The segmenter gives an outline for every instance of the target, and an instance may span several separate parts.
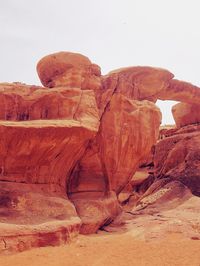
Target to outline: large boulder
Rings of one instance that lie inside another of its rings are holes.
[[[87,57],[80,54],[68,52],[61,52],[52,54],[45,57],[40,60],[37,65],[37,71],[41,81],[43,85],[50,88],[63,86],[73,88],[90,89],[97,90],[101,86],[100,81],[101,71],[99,66],[91,63],[91,62]]]
[[[200,105],[194,104],[182,103],[178,103],[172,107],[172,113],[177,127],[181,127],[192,124],[200,123]]]

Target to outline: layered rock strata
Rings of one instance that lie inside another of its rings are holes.
[[[6,250],[22,250],[35,246],[54,245],[68,241],[74,235],[78,234],[81,225],[81,221],[76,211],[74,206],[69,200],[66,191],[66,186],[72,170],[75,165],[83,155],[90,140],[94,138],[98,130],[99,124],[99,118],[93,91],[82,91],[79,89],[65,89],[61,88],[50,90],[41,87],[29,86],[18,84],[1,84],[0,89],[0,96],[2,104],[1,108],[0,135],[1,133],[0,148],[0,178],[1,182],[0,197],[1,201],[0,212],[1,230],[0,237],[2,244],[1,246]]]

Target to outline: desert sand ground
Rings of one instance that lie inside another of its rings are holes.
[[[125,233],[107,233],[101,232],[97,234],[88,236],[80,236],[70,244],[68,245],[56,247],[47,247],[34,249],[13,255],[4,255],[0,257],[0,265],[3,266],[166,266],[200,266],[200,241],[183,238],[180,234],[168,234],[163,240],[155,240],[150,242],[136,239],[130,231]]]

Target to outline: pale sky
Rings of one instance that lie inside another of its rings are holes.
[[[200,86],[200,0],[33,0],[0,0],[0,82],[6,82],[20,81],[29,84],[40,84],[35,68],[39,59],[47,54],[60,51],[69,51],[81,53],[89,57],[91,61],[101,66],[103,75],[109,71],[120,67],[142,65],[166,68],[175,74],[177,79],[188,81]],[[157,103],[163,112],[163,124],[173,123],[170,109],[174,102],[165,101]]]

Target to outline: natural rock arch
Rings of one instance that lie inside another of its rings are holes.
[[[26,245],[22,248],[26,249],[32,246],[47,245],[49,235],[56,238],[55,244],[66,242],[71,235],[76,234],[80,231],[84,233],[96,232],[98,228],[107,223],[120,213],[120,206],[116,197],[131,178],[138,165],[145,160],[149,153],[153,144],[157,141],[161,115],[160,111],[154,104],[157,99],[182,101],[191,104],[198,104],[200,99],[200,92],[199,88],[188,83],[173,79],[173,74],[166,70],[149,67],[132,67],[116,70],[105,76],[101,76],[100,67],[92,63],[87,57],[73,53],[63,52],[45,57],[39,62],[37,68],[41,81],[46,87],[32,86],[17,84],[0,83],[0,99],[2,103],[0,110],[0,159],[1,173],[0,180],[2,197],[7,199],[3,207],[9,215],[0,217],[3,222],[13,223],[12,216],[17,224],[14,230],[10,225],[8,230],[0,229],[0,237],[7,240],[12,238],[8,244],[11,249],[18,249],[19,243],[25,239]],[[73,198],[71,194],[76,194],[80,187],[84,197]],[[20,223],[27,220],[29,215],[29,226]],[[87,196],[88,191],[94,191],[93,195]],[[47,223],[47,226],[37,226],[41,224]],[[72,202],[68,198],[67,194],[71,196]],[[104,192],[99,196],[97,191]],[[33,220],[38,216],[41,220]]]

